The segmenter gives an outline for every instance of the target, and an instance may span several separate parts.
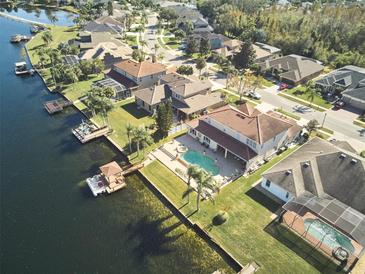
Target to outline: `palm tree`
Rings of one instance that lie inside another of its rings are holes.
[[[135,129],[135,128],[132,124],[128,123],[126,126],[126,131],[128,139],[129,145],[129,151],[131,154],[132,150],[132,142],[131,138],[133,133]]]
[[[144,133],[145,131],[144,127],[136,127],[138,128],[134,128],[133,133],[134,139],[133,137],[135,144],[136,142],[137,148],[137,152],[139,156],[140,149],[140,145],[144,137]]]
[[[189,165],[189,167],[187,169],[188,180],[187,185],[188,185],[187,192],[187,203],[191,202],[190,201],[191,183],[191,179],[195,177],[196,177],[199,172],[199,167],[195,165]]]
[[[203,70],[206,66],[206,62],[204,58],[200,58],[198,59],[197,59],[196,63],[196,67],[199,71],[199,78],[201,75],[202,68]]]
[[[262,76],[260,74],[259,76],[255,76],[252,82],[253,89],[254,91],[258,88],[262,88],[263,87],[263,83],[264,81]]]
[[[307,97],[310,101],[310,105],[311,107],[314,100],[317,95],[317,91],[313,88],[307,87],[306,89]]]
[[[139,43],[140,43],[142,47],[142,51],[144,51],[144,47],[147,46],[147,42],[144,40],[140,40]]]
[[[219,190],[217,183],[211,174],[201,169],[200,169],[198,173],[196,174],[194,178],[197,184],[197,206],[196,211],[200,211],[200,203],[201,197],[204,190],[205,197],[206,197],[211,200],[213,200],[213,194]]]
[[[50,31],[47,31],[43,32],[43,33],[41,37],[44,42],[47,46],[53,41],[52,33]]]

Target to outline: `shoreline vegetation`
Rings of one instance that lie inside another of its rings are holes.
[[[168,197],[174,207],[188,219],[203,229],[214,242],[229,252],[236,261],[243,265],[256,261],[260,266],[259,272],[264,273],[269,271],[278,272],[284,268],[291,273],[310,273],[318,273],[324,270],[329,272],[334,271],[337,266],[329,259],[317,251],[313,251],[307,243],[292,233],[288,233],[285,228],[278,225],[272,225],[272,215],[278,209],[277,205],[271,205],[267,198],[253,186],[260,178],[262,173],[293,150],[289,150],[263,166],[248,178],[241,177],[223,189],[217,198],[216,205],[204,200],[202,208],[199,212],[191,212],[194,203],[186,204],[183,199],[186,186],[181,180],[156,160],[142,169],[141,173],[162,195]],[[132,98],[117,102],[109,114],[110,125],[115,130],[107,138],[125,155],[128,148],[128,140],[125,127],[127,123],[148,126],[153,124],[153,119],[146,113],[137,109]],[[57,92],[73,101],[75,107],[87,116],[86,105],[80,100],[89,90],[93,82],[101,78],[102,74],[92,75],[86,80],[58,87],[53,83],[49,64],[42,69],[38,68],[37,70],[51,92]],[[54,40],[49,43],[49,47],[56,48],[60,42],[72,39],[77,37],[78,27],[68,27],[49,26]],[[40,59],[36,49],[44,46],[41,34],[37,34],[26,46],[31,63],[36,67]],[[178,133],[163,140],[156,135],[154,144],[147,147],[143,153],[139,155],[135,152],[128,156],[131,163],[136,163],[143,160],[145,154],[167,141],[183,133]],[[230,218],[227,224],[216,226],[211,221],[220,209],[229,212]],[[98,124],[102,122],[102,116],[96,116],[90,120]],[[151,136],[155,133],[152,129]]]

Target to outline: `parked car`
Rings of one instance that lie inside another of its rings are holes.
[[[250,91],[249,93],[248,91],[248,96],[254,99],[259,100],[263,97],[257,92],[255,91]]]
[[[339,100],[337,101],[336,101],[333,108],[334,110],[338,110],[344,107],[346,104],[344,101]]]
[[[289,88],[289,85],[285,83],[280,83],[279,86],[279,90],[284,90]]]

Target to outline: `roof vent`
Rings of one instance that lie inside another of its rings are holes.
[[[345,159],[347,156],[345,154],[341,153],[339,157],[341,158],[339,159]]]
[[[292,174],[291,170],[288,170],[284,173],[287,175],[288,175]]]
[[[351,162],[352,164],[356,164],[357,162],[357,160],[356,159],[352,159]]]
[[[310,163],[308,162],[306,162],[302,165],[306,168],[310,166]]]

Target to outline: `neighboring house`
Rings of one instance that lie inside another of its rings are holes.
[[[319,61],[309,58],[297,55],[292,54],[271,60],[267,60],[264,62],[258,63],[259,68],[264,72],[273,74],[275,76],[281,81],[287,83],[291,85],[296,85],[304,83],[320,75],[324,68],[324,67]]]
[[[351,105],[362,110],[365,110],[365,68],[358,67],[349,65],[339,69],[333,71],[320,79],[316,81],[316,86],[320,88],[323,92],[328,93],[342,93],[342,100]]]
[[[258,63],[263,62],[267,60],[272,60],[281,57],[281,49],[262,43],[257,42],[253,44],[253,47],[255,51],[256,55],[255,63]]]
[[[97,58],[103,60],[106,68],[110,68],[114,64],[131,57],[133,51],[129,46],[113,36],[107,32],[80,32],[79,37],[80,59],[85,60],[95,59]]]
[[[257,42],[253,44],[253,48],[255,51],[256,56],[255,63],[258,63],[263,62],[267,60],[271,60],[277,58],[281,56],[281,50],[278,48],[262,43]],[[221,48],[217,49],[216,52],[228,58],[231,57],[236,54],[241,50],[242,41],[235,39],[227,39],[229,40],[225,40]]]
[[[201,114],[208,110],[222,106],[224,104],[224,100],[220,92],[211,93],[212,84],[208,81],[191,81],[191,80],[174,73],[163,75],[159,81],[159,85],[136,91],[134,94],[136,99],[136,103],[138,106],[143,108],[152,114],[156,111],[159,105],[167,100],[171,100],[174,111],[179,120],[186,120],[191,118],[192,116]]]
[[[213,29],[209,24],[208,22],[203,16],[196,8],[192,8],[188,6],[178,5],[174,6],[170,6],[167,8],[174,10],[179,17],[177,18],[176,23],[176,27],[180,28],[187,24],[190,21],[193,25],[194,30],[202,29],[212,31]]]
[[[221,34],[210,33],[210,32],[205,31],[200,33],[198,32],[196,32],[189,37],[193,39],[195,39],[200,45],[201,40],[206,39],[204,40],[208,40],[211,48],[211,50],[216,50],[223,47],[224,42],[230,40],[229,38]]]
[[[134,86],[138,86],[139,89],[147,88],[152,86],[158,82],[161,77],[167,73],[167,70],[165,66],[159,63],[152,63],[148,61],[138,62],[131,60],[125,60],[120,62],[113,65],[112,70],[112,75],[118,79],[113,78],[117,81],[123,81],[120,83],[130,82],[134,83]]]
[[[96,5],[102,4],[106,4],[110,1],[108,0],[74,0],[74,2],[75,6],[80,7],[88,3],[90,3],[95,6]]]
[[[123,85],[115,80],[109,77],[106,78],[98,81],[92,84],[94,85],[91,86],[102,88],[109,87],[113,89],[114,90],[114,94],[112,98],[113,99],[117,100],[121,100],[131,96],[131,90],[127,87]]]
[[[108,32],[112,34],[122,34],[123,32],[123,28],[122,26],[109,23],[100,23],[96,21],[89,21],[82,27],[83,31],[90,32]]]
[[[286,203],[283,207],[286,211],[282,221],[331,257],[338,247],[345,249],[348,254],[347,263],[350,267],[360,255],[365,244],[365,161],[357,155],[334,144],[316,137],[312,139],[268,170],[263,175],[261,186],[280,200]]]
[[[295,142],[300,134],[302,128],[293,120],[269,113],[263,113],[247,104],[243,104],[237,108],[229,105],[219,108],[200,118],[187,123],[189,128],[189,134],[203,144],[215,151],[223,153],[225,157],[233,157],[241,160],[247,168],[253,164],[268,158],[278,150],[282,146]]]

